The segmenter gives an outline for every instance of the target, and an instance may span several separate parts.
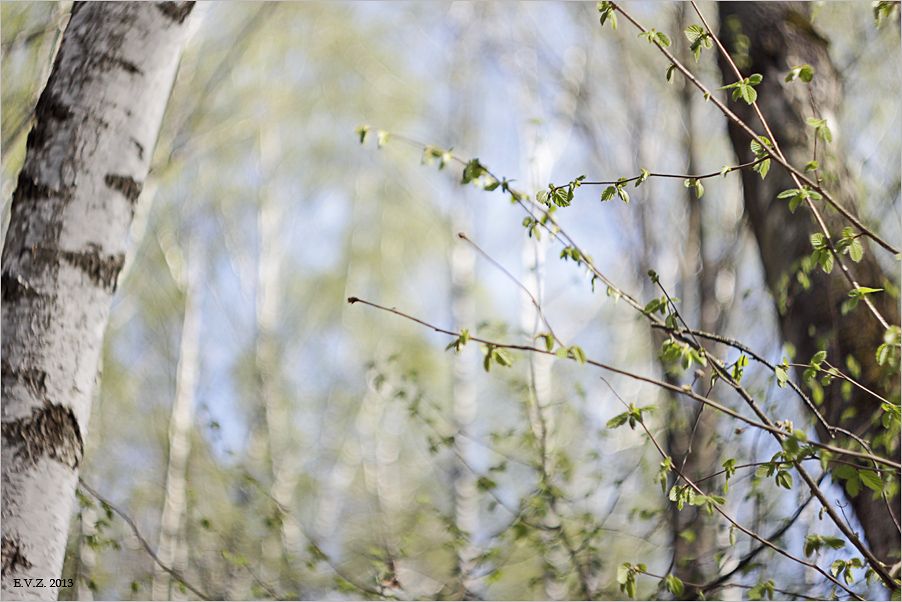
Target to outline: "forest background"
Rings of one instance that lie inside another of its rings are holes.
[[[178,76],[130,236],[131,247],[111,311],[64,573],[75,582],[60,598],[85,599],[255,598],[464,597],[546,599],[681,596],[665,574],[704,584],[730,575],[711,590],[720,598],[827,596],[836,585],[766,549],[748,558],[759,544],[691,506],[680,519],[656,477],[662,465],[651,437],[679,449],[673,433],[706,433],[695,453],[737,465],[766,462],[782,448],[759,430],[721,419],[706,431],[696,406],[646,383],[574,362],[523,353],[508,355],[470,342],[457,356],[445,348],[452,339],[399,316],[345,301],[353,296],[473,337],[525,345],[549,331],[591,358],[630,372],[707,392],[712,370],[699,362],[686,371],[660,361],[662,338],[616,293],[546,234],[498,190],[459,183],[468,176],[450,156],[474,158],[530,195],[587,173],[589,182],[653,173],[698,174],[736,165],[724,118],[711,102],[664,77],[669,62],[622,20],[616,31],[599,25],[596,3],[456,3],[201,3],[194,12]],[[580,186],[559,222],[606,277],[645,304],[663,295],[646,273],[653,269],[687,321],[740,341],[775,365],[788,355],[744,208],[739,174],[704,180],[703,200],[682,178],[652,178],[599,205],[603,187]],[[826,37],[846,93],[837,113],[829,117],[832,147],[854,170],[860,218],[888,241],[900,241],[900,62],[898,17],[876,28],[870,3],[813,3],[810,23]],[[2,7],[2,116],[4,228],[34,109],[71,3],[4,3]],[[812,561],[826,568],[855,554],[828,544],[837,535],[799,482],[781,485],[752,465],[730,480],[727,511],[756,533],[780,532],[775,542],[801,557],[812,533],[824,537]],[[698,20],[688,5],[634,3],[627,7],[642,22],[668,33],[681,57],[713,90],[722,84],[714,49],[694,61],[682,31]],[[751,362],[741,381],[771,416],[815,435],[811,415],[771,369]],[[873,250],[892,279],[866,284],[898,297],[898,262]],[[657,408],[637,414],[649,431],[614,427],[629,405]],[[855,592],[879,597],[881,586],[850,565]],[[845,509],[841,487],[828,477],[821,482],[827,497]],[[697,4],[711,20],[718,14],[714,2]],[[645,569],[624,572],[622,563],[643,563]],[[741,354],[722,348],[731,364]],[[858,530],[853,511],[842,516]]]

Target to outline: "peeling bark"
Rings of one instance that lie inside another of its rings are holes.
[[[127,233],[134,211],[134,203],[150,163],[142,149],[153,148],[174,78],[186,29],[183,24],[194,3],[188,2],[165,7],[139,3],[76,3],[47,84],[35,109],[35,127],[28,137],[26,157],[12,201],[9,229],[2,253],[2,487],[2,594],[4,599],[56,599],[57,588],[36,586],[60,575],[102,342],[113,292],[124,261]]]

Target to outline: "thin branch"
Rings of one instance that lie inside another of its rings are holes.
[[[166,572],[174,579],[183,585],[203,600],[213,600],[216,599],[206,594],[192,585],[182,576],[180,572],[164,564],[158,557],[150,545],[141,533],[134,521],[129,515],[102,496],[85,482],[80,476],[78,480],[79,487],[120,516],[128,525],[139,542],[146,552],[160,568]]]
[[[563,342],[558,339],[544,314],[540,305],[535,298],[525,286],[515,277],[478,246],[463,233],[461,231],[457,236],[468,243],[489,262],[504,274],[518,286],[522,290],[526,293],[552,337],[559,345],[564,346]]]
[[[743,416],[734,410],[699,394],[686,387],[681,387],[630,372],[587,358],[585,363],[643,382],[676,392],[711,407],[745,423],[783,438],[789,436],[786,431],[778,427],[758,422]],[[875,455],[857,452],[809,440],[808,444],[833,453],[875,462],[897,469],[902,470],[902,463]],[[352,304],[361,303],[391,313],[420,324],[437,332],[458,338],[458,333],[435,326],[397,310],[355,297],[349,297],[348,302]],[[524,345],[501,343],[471,336],[469,340],[500,348],[519,350],[548,355],[556,354],[539,348]]]

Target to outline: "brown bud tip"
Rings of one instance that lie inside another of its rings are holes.
[[[349,304],[353,304],[359,301],[359,299],[355,297],[349,297],[347,300]]]

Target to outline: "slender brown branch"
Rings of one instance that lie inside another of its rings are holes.
[[[198,589],[190,583],[182,576],[180,572],[164,564],[159,558],[140,531],[132,518],[126,513],[101,495],[91,487],[80,477],[78,478],[79,487],[120,516],[127,524],[130,528],[132,532],[146,552],[160,568],[166,572],[174,579],[183,585],[203,600],[213,600],[216,599]]]
[[[563,342],[558,339],[545,316],[539,303],[527,288],[521,282],[477,245],[462,232],[456,235],[469,244],[488,261],[518,286],[529,298],[552,337],[559,345],[564,346]]]
[[[754,421],[725,406],[708,398],[695,393],[686,387],[680,387],[666,382],[643,376],[587,358],[585,363],[643,382],[678,393],[724,413],[751,426],[769,432],[782,438],[790,435],[786,431],[778,427]],[[844,449],[819,442],[809,441],[809,445],[837,454],[876,462],[889,467],[902,470],[902,463],[870,454]],[[397,310],[355,297],[348,297],[348,303],[361,303],[391,313],[420,324],[437,332],[457,337],[458,333],[435,326]],[[556,354],[533,346],[502,343],[471,336],[469,340],[492,346],[549,355]]]

